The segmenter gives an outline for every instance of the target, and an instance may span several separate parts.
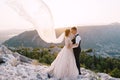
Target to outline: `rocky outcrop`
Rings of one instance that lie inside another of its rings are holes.
[[[36,62],[34,60],[30,59],[19,54],[15,52],[15,53],[11,51],[4,46],[0,46],[0,80],[56,80],[56,78],[53,78],[55,77],[49,79],[47,76],[47,73],[46,75],[45,70],[49,67],[44,65],[38,64],[33,64],[33,62]],[[84,69],[86,68],[81,68],[82,74],[83,75],[79,76],[78,80],[120,80],[119,78],[114,78],[108,75],[109,74],[101,73],[96,73],[90,70]]]

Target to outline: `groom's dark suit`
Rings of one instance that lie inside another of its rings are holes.
[[[73,50],[76,62],[77,67],[79,72],[79,74],[81,74],[80,67],[80,63],[79,58],[81,51],[81,46],[80,48],[81,41],[80,39],[78,47],[73,48]],[[79,34],[76,34],[74,38],[72,40],[73,44],[76,44],[76,39],[78,35],[80,38]]]

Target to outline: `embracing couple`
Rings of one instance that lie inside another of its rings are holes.
[[[77,79],[78,76],[81,75],[80,66],[79,56],[81,51],[81,47],[80,46],[81,42],[81,38],[79,34],[77,33],[77,29],[76,27],[72,27],[70,31],[70,29],[66,29],[65,32],[65,44],[63,48],[58,54],[58,55],[51,65],[48,70],[48,76],[49,78],[53,76],[58,79],[75,79],[73,80]]]

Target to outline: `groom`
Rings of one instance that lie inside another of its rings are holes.
[[[77,67],[79,72],[79,75],[81,75],[80,66],[79,55],[80,57],[81,49],[80,45],[81,43],[81,38],[79,34],[77,32],[77,28],[76,27],[72,27],[71,30],[72,35],[73,33],[73,39],[72,40],[73,44],[74,44],[78,45],[74,48],[73,49],[74,54],[76,62]]]

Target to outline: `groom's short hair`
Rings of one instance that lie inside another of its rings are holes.
[[[77,28],[75,26],[70,29],[75,30],[77,31]]]

